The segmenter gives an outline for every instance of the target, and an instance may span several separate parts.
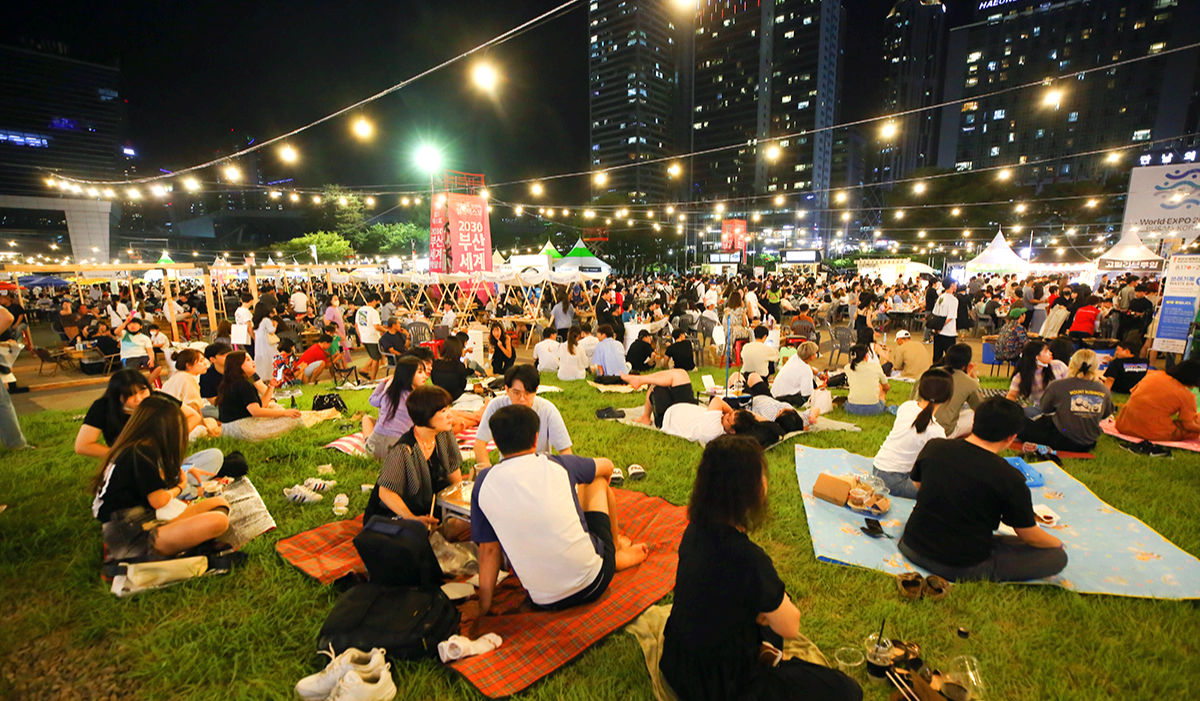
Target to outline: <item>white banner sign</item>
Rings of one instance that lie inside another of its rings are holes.
[[[1186,347],[1190,325],[1196,317],[1196,303],[1200,295],[1200,255],[1175,255],[1170,260],[1167,267],[1153,345],[1153,350],[1175,353],[1183,353]]]
[[[1182,244],[1194,240],[1200,231],[1197,227],[1200,222],[1200,163],[1181,163],[1177,165],[1141,167],[1132,169],[1122,231],[1136,231],[1144,243],[1153,250],[1157,249],[1160,241],[1166,241],[1166,247],[1160,255],[1169,255],[1172,250],[1178,250]]]

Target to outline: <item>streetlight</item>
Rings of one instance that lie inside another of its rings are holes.
[[[418,168],[422,171],[430,174],[432,182],[432,174],[441,168],[442,160],[441,154],[436,147],[428,144],[423,144],[416,149],[415,158],[415,162]]]

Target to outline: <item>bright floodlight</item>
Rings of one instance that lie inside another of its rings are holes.
[[[427,173],[433,173],[441,168],[442,160],[440,152],[433,146],[427,144],[419,147],[416,152],[415,157],[415,161],[418,168]]]
[[[295,149],[289,145],[285,145],[279,152],[281,158],[284,162],[293,163],[298,159],[298,155]]]
[[[544,190],[543,186],[539,183],[533,183],[530,187],[530,191],[533,196],[539,196],[543,194]]]
[[[896,136],[898,132],[898,125],[894,122],[890,121],[883,124],[880,129],[880,136],[884,139],[890,139]]]
[[[494,89],[498,81],[498,75],[494,68],[488,64],[482,63],[476,65],[472,72],[473,79],[476,85],[483,90],[490,91]]]
[[[373,133],[373,127],[370,122],[361,117],[353,124],[353,131],[356,136],[362,139],[365,139],[371,137]]]
[[[224,168],[223,173],[227,180],[235,183],[241,179],[241,174],[238,168],[231,165]]]

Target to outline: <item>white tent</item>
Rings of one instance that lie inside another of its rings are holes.
[[[586,276],[595,275],[607,276],[611,270],[611,266],[593,255],[580,238],[570,252],[561,258],[553,262],[554,272],[564,272],[577,271]]]
[[[905,266],[903,270],[902,277],[907,278],[915,278],[922,274],[938,275],[938,271],[926,264],[914,261],[909,261]]]
[[[965,267],[968,274],[974,274],[983,272],[994,273],[1025,273],[1028,269],[1028,263],[1014,252],[1005,240],[1001,230],[996,235],[980,255],[967,262]]]
[[[1165,268],[1166,259],[1156,254],[1143,244],[1137,232],[1128,229],[1112,248],[1100,255],[1096,262],[1098,273],[1116,272],[1159,273]]]

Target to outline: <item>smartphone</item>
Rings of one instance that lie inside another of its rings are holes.
[[[867,535],[874,538],[883,537],[890,539],[893,538],[884,532],[880,523],[877,519],[871,518],[866,518],[865,520],[866,526],[860,528],[861,531]]]
[[[284,368],[279,368],[275,374],[275,378],[277,382],[283,382]]]

